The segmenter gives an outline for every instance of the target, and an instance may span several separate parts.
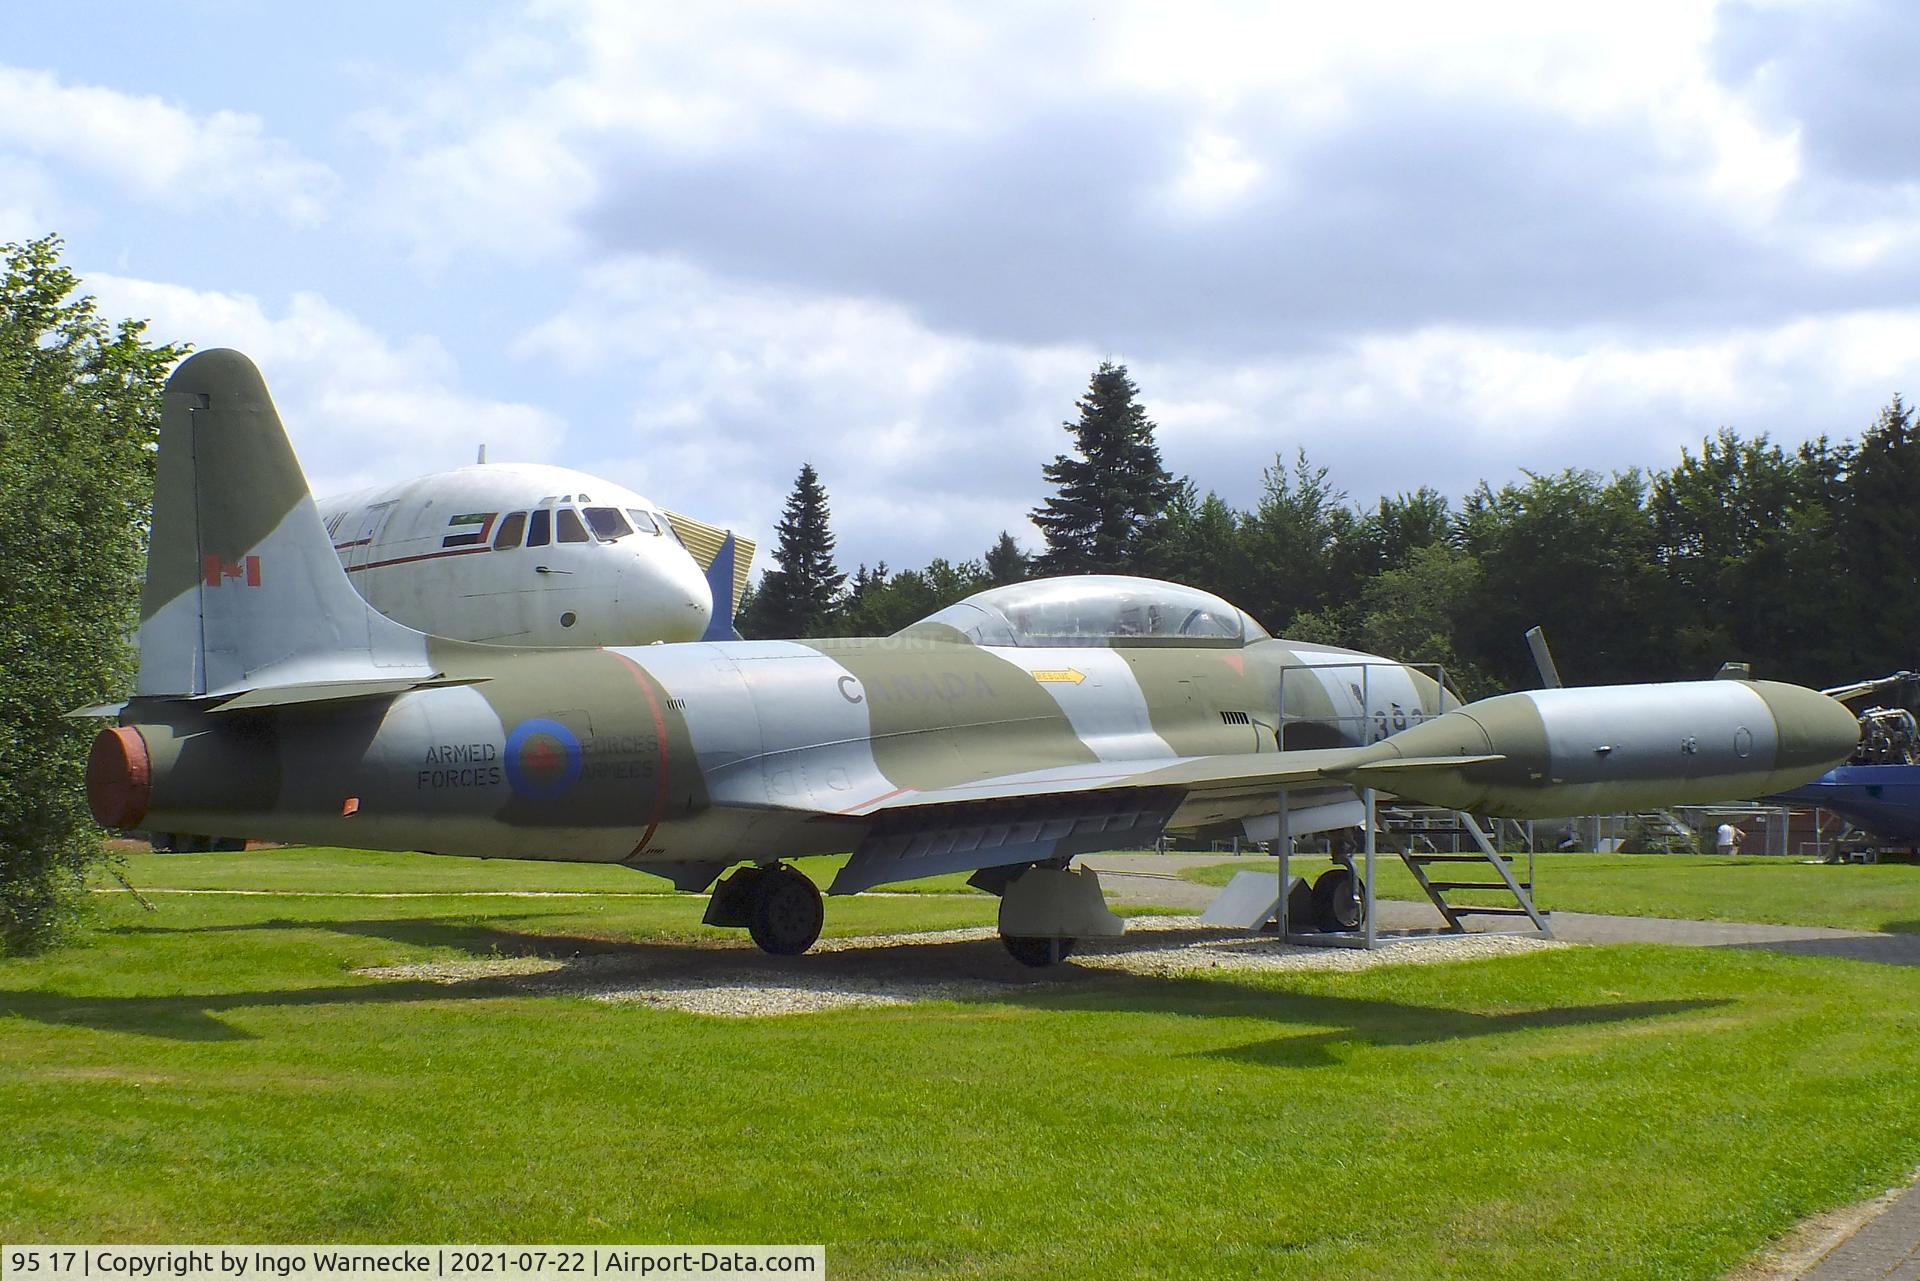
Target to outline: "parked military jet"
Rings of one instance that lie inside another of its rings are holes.
[[[448,854],[623,863],[698,890],[745,861],[713,894],[707,920],[747,928],[763,949],[792,955],[812,946],[824,917],[813,883],[781,860],[801,854],[852,851],[830,893],[956,870],[1001,896],[1001,932],[1018,958],[1044,964],[1084,934],[1118,932],[1092,874],[1067,870],[1072,855],[1183,831],[1262,822],[1287,804],[1295,832],[1341,821],[1355,787],[1383,789],[1425,803],[1519,817],[1716,801],[1792,787],[1847,757],[1857,735],[1853,716],[1813,690],[1736,680],[1516,693],[1459,707],[1431,677],[1388,659],[1273,639],[1246,613],[1205,592],[1150,580],[1098,577],[1045,580],[982,592],[888,638],[662,645],[638,649],[515,650],[423,636],[368,608],[347,582],[258,372],[239,352],[209,350],[183,362],[165,392],[136,694],[95,742],[86,773],[91,804],[102,824]]]

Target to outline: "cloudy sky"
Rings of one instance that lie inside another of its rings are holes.
[[[1920,392],[1920,14],[1892,3],[1057,5],[652,5],[606,0],[114,4],[74,2],[17,9],[0,35],[0,242],[56,232],[108,314],[151,317],[156,337],[243,348],[261,364],[320,494],[492,456],[576,465],[765,539],[800,462],[812,460],[828,483],[844,563],[976,555],[1005,527],[1030,544],[1040,465],[1067,445],[1059,425],[1101,359],[1130,365],[1173,469],[1248,506],[1273,455],[1303,447],[1358,499],[1430,483],[1452,494],[1526,468],[1664,466],[1722,424],[1787,440],[1856,433],[1894,392]]]

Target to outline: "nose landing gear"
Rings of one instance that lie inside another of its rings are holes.
[[[818,889],[808,877],[789,865],[742,867],[715,888],[702,921],[707,924],[726,927],[745,927],[759,948],[773,955],[792,956],[804,953],[817,941],[824,923],[824,907]]]

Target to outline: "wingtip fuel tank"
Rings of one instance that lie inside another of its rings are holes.
[[[1614,811],[1739,799],[1778,791],[1821,773],[1847,758],[1858,740],[1858,723],[1843,705],[1813,690],[1775,682],[1709,681],[1541,690],[1503,695],[1458,708],[1370,748],[1371,764],[1409,758],[1496,757],[1456,769],[1433,768],[1396,771],[1392,789],[1426,803],[1517,818]]]

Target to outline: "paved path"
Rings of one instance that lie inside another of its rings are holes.
[[[1907,1190],[1886,1209],[1801,1275],[1796,1281],[1920,1281],[1920,1185]]]

